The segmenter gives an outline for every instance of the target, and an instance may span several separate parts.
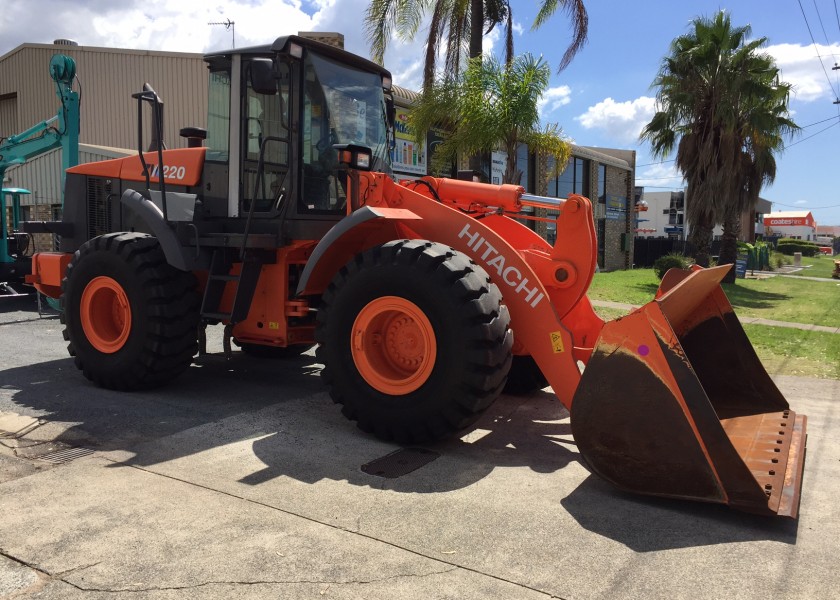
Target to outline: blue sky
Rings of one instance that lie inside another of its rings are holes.
[[[836,177],[840,136],[840,104],[833,104],[840,92],[840,71],[831,69],[840,58],[840,17],[836,0],[752,0],[609,2],[591,0],[586,3],[590,20],[588,44],[565,71],[554,75],[542,110],[545,122],[558,122],[573,141],[581,145],[633,149],[637,150],[637,182],[653,192],[681,188],[681,179],[670,162],[661,163],[650,155],[648,146],[637,142],[639,130],[653,115],[655,91],[649,87],[673,38],[687,31],[691,18],[726,9],[736,25],[751,25],[754,37],[768,37],[767,49],[782,70],[782,79],[795,85],[790,105],[794,120],[804,128],[778,159],[777,181],[761,195],[774,203],[775,211],[811,210],[820,225],[840,225],[840,193]],[[25,42],[48,43],[57,38],[71,38],[83,45],[200,52],[231,46],[234,34],[237,47],[268,43],[278,36],[301,31],[337,31],[344,33],[347,49],[368,56],[362,21],[366,0],[219,0],[6,0],[0,15],[0,55]],[[571,36],[567,18],[560,12],[539,31],[529,29],[539,6],[535,0],[513,0],[516,52],[542,55],[555,70]],[[386,67],[393,71],[396,84],[415,89],[420,85],[423,30],[414,43],[393,39],[386,56]],[[487,53],[502,49],[497,31],[484,40]],[[234,21],[233,31],[208,22]]]

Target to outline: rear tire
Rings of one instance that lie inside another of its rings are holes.
[[[548,383],[547,379],[540,369],[533,357],[529,355],[514,355],[506,385],[504,389],[504,393],[514,395],[526,395],[546,387]]]
[[[384,439],[406,444],[438,438],[468,426],[497,398],[503,388],[511,362],[512,333],[509,328],[509,316],[499,291],[484,270],[458,251],[440,244],[425,241],[401,240],[367,250],[341,269],[323,295],[316,331],[317,357],[325,366],[322,376],[335,402],[343,405],[343,414],[356,422],[361,429]]]
[[[88,379],[105,388],[119,390],[145,389],[161,385],[176,377],[188,367],[197,351],[197,329],[199,318],[199,297],[196,280],[192,273],[180,271],[169,265],[156,238],[140,233],[111,233],[89,240],[75,254],[62,281],[61,320],[65,325],[64,335],[76,365]]]

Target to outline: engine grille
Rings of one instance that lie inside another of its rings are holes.
[[[87,183],[88,240],[109,232],[110,228],[111,216],[110,200],[112,186],[111,181],[97,177],[88,177]]]

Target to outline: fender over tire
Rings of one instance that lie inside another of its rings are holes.
[[[62,282],[61,321],[65,326],[63,334],[76,365],[88,379],[105,388],[120,390],[146,389],[164,384],[187,369],[197,351],[197,328],[199,317],[199,298],[196,279],[192,273],[179,270],[168,264],[157,239],[146,234],[121,232],[103,235],[88,241],[75,253]]]
[[[322,375],[335,402],[344,406],[341,412],[365,431],[401,443],[415,443],[442,437],[472,424],[503,390],[511,363],[512,334],[508,314],[500,292],[484,270],[462,253],[442,244],[415,240],[400,240],[377,246],[359,255],[338,272],[322,297],[316,332],[318,361],[325,365]]]

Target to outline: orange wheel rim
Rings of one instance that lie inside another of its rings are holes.
[[[413,303],[401,297],[387,296],[372,301],[361,310],[353,325],[351,340],[351,353],[358,371],[368,384],[380,392],[391,395],[403,395],[419,389],[428,379],[434,367],[436,358],[436,340],[433,327],[423,311]]]
[[[87,285],[82,294],[80,310],[81,322],[86,338],[95,349],[101,352],[111,354],[117,352],[124,346],[129,336],[131,325],[131,308],[122,286],[110,277],[102,276],[92,279]]]

